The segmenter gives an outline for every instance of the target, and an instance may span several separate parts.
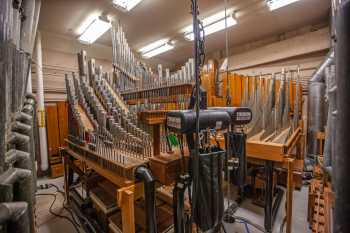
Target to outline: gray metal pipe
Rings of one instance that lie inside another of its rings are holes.
[[[29,136],[15,132],[12,132],[9,138],[8,143],[16,145],[16,148],[23,151],[28,152],[30,152],[30,146],[29,144],[30,140]]]
[[[20,46],[23,51],[29,54],[33,53],[32,52],[31,47],[32,36],[33,30],[33,25],[35,9],[35,0],[25,0],[23,4],[24,15],[25,19],[22,23],[21,32],[21,37]]]
[[[334,165],[332,180],[332,184],[335,192],[335,204],[333,220],[333,231],[339,233],[349,232],[350,226],[350,203],[349,205],[350,191],[349,175],[350,167],[350,159],[349,152],[350,138],[349,134],[350,130],[350,67],[350,29],[349,25],[350,19],[350,0],[342,0],[339,6],[336,21],[336,65],[337,99],[336,141]]]
[[[334,63],[334,51],[332,48],[329,53],[327,55],[325,60],[321,64],[319,67],[312,76],[310,82],[324,82],[325,78],[325,69],[330,66],[330,65]]]
[[[30,221],[30,229],[34,229],[33,212],[34,194],[33,179],[31,170],[16,168],[12,168],[0,175],[0,202],[23,201],[27,202],[28,206],[28,213]]]
[[[5,153],[5,163],[8,164],[15,164],[15,167],[23,169],[26,169],[31,170],[32,168],[31,158],[30,153],[18,150],[12,149]]]
[[[8,224],[7,225],[7,232],[16,233],[28,233],[30,232],[30,228],[28,227],[29,223],[28,208],[28,204],[25,202],[12,202],[10,203],[0,203],[0,225]]]
[[[39,18],[41,7],[41,0],[35,0],[35,7],[33,23],[31,38],[31,54],[33,54],[33,53],[35,42],[37,31],[38,26]]]
[[[29,136],[30,132],[31,134],[32,127],[30,123],[30,125],[28,124],[23,123],[19,121],[15,121],[14,123],[13,121],[12,127],[12,131],[22,133]]]

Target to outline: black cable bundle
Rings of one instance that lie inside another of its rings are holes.
[[[196,208],[193,214],[194,220],[198,226],[202,231],[206,231],[210,229],[219,229],[221,226],[224,209],[224,197],[222,189],[223,178],[222,173],[223,167],[223,163],[225,156],[225,151],[218,147],[212,147],[209,151],[201,149],[200,148],[199,161],[198,188],[193,191],[193,196],[196,196]]]
[[[232,179],[235,185],[239,186],[241,188],[245,185],[245,181],[247,174],[246,148],[245,146],[246,144],[246,134],[242,133],[230,133],[229,138],[230,142],[229,144],[231,153],[232,151],[232,156],[238,159],[238,165],[231,175],[232,175]]]

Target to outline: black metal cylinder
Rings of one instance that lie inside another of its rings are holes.
[[[336,53],[336,75],[338,91],[337,96],[337,109],[336,136],[335,168],[333,170],[335,193],[334,227],[334,232],[341,233],[349,232],[350,226],[350,184],[348,179],[350,167],[349,145],[350,145],[350,94],[350,24],[350,0],[346,0],[341,3],[338,10],[336,29],[337,36]]]
[[[264,224],[266,232],[270,233],[272,232],[273,222],[273,161],[266,161],[265,166],[265,210]]]
[[[150,171],[150,170],[143,166],[141,166],[136,169],[135,174],[135,178],[139,180],[143,181],[144,185],[145,199],[145,210],[147,230],[147,233],[157,233],[156,209],[155,192],[155,180],[152,175]]]

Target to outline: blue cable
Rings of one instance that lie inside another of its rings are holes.
[[[244,224],[245,226],[246,232],[249,233],[250,233],[250,232],[247,222],[243,221],[235,221],[238,223]]]

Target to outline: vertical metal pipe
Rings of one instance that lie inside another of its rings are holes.
[[[336,135],[336,150],[334,162],[335,162],[335,169],[332,169],[334,178],[335,196],[334,225],[334,232],[344,233],[349,231],[350,227],[350,203],[349,205],[350,189],[349,180],[348,176],[350,168],[350,160],[349,151],[350,139],[349,135],[350,129],[350,67],[350,29],[349,25],[350,19],[350,0],[346,0],[341,2],[339,6],[336,25],[337,40],[336,49],[336,65],[337,95],[337,112]]]
[[[21,32],[21,37],[20,46],[23,51],[29,54],[33,53],[32,52],[31,45],[32,39],[33,25],[35,10],[35,0],[25,0],[24,3],[24,13],[25,19],[22,23]]]
[[[35,42],[35,41],[37,30],[39,18],[41,6],[41,0],[35,0],[35,7],[33,23],[31,38],[31,50],[33,53]]]
[[[273,218],[273,161],[266,161],[265,168],[265,213],[264,224],[266,232],[270,233],[272,232]]]
[[[37,106],[37,110],[39,133],[40,146],[41,164],[41,170],[45,172],[48,168],[48,162],[47,143],[45,121],[44,95],[43,79],[42,60],[42,55],[41,36],[39,31],[37,32],[36,47],[36,62],[37,84],[37,95],[38,101]]]

